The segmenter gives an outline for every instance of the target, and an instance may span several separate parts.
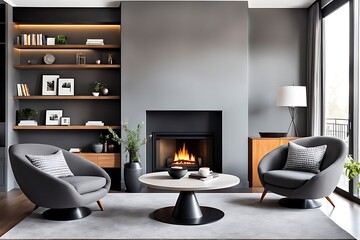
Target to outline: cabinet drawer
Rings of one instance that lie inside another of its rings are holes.
[[[97,164],[98,159],[96,155],[92,154],[78,153],[80,154],[76,154],[78,155],[96,164]]]
[[[78,153],[76,154],[96,164],[101,167],[106,168],[119,168],[120,166],[120,153]]]
[[[98,156],[98,165],[105,168],[116,168],[120,167],[120,154],[109,154],[105,155],[102,155]]]

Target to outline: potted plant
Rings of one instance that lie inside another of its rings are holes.
[[[37,116],[38,112],[36,110],[28,108],[24,108],[26,109],[19,109],[18,112],[19,116],[21,119],[30,120],[34,117]]]
[[[141,183],[137,180],[141,175],[142,169],[140,161],[140,157],[139,152],[141,146],[145,145],[152,136],[150,135],[144,138],[141,137],[141,130],[143,123],[137,125],[136,130],[131,130],[127,122],[121,125],[126,134],[126,138],[120,138],[114,130],[110,127],[108,127],[109,132],[111,133],[111,137],[113,141],[120,145],[124,146],[129,162],[124,164],[124,179],[127,192],[139,192],[141,189]]]
[[[355,162],[355,161],[351,155],[350,154],[347,158],[348,160],[345,164],[344,166],[345,170],[345,175],[348,177],[349,181],[352,180],[354,180],[355,177],[360,175],[360,162]],[[360,181],[357,186],[358,189],[360,189]]]
[[[100,134],[99,137],[100,143],[103,144],[103,152],[106,153],[107,153],[108,147],[108,143],[110,139],[110,134]]]
[[[100,91],[102,95],[107,95],[109,91],[107,87],[106,89],[106,84],[104,83],[98,82],[94,82],[94,86],[93,89],[94,91],[92,92],[93,96],[99,96],[100,93]]]

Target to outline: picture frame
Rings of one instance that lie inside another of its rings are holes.
[[[69,96],[73,96],[74,94],[74,78],[59,78],[58,81],[58,95],[61,96],[65,95]]]
[[[70,117],[66,116],[67,117],[61,117],[60,120],[60,125],[65,126],[69,126],[70,124],[70,119],[71,121]]]
[[[42,75],[42,95],[57,95],[57,83],[59,77],[60,79],[60,75]]]
[[[46,110],[45,121],[45,125],[60,125],[60,121],[63,114],[63,110]]]

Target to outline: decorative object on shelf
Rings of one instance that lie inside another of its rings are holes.
[[[60,78],[60,75],[42,75],[42,95],[57,95],[57,79]]]
[[[18,114],[20,119],[30,120],[38,115],[38,111],[37,111],[33,109],[27,108],[23,108],[25,109],[20,109],[18,110]]]
[[[141,129],[143,125],[143,123],[137,125],[135,130],[130,129],[127,122],[121,125],[126,134],[126,138],[120,138],[116,132],[110,127],[107,128],[111,134],[111,139],[119,145],[122,145],[125,149],[125,153],[126,151],[129,162],[124,164],[124,178],[126,189],[126,191],[131,192],[139,192],[141,189],[141,184],[138,179],[141,175],[142,171],[142,168],[140,163],[140,159],[139,150],[142,145],[145,145],[152,136],[152,135],[147,136],[144,138],[140,137],[141,133]]]
[[[55,57],[53,54],[48,53],[46,54],[45,54],[43,58],[44,62],[44,63],[49,65],[54,63],[56,58]]]
[[[24,108],[26,109],[19,109],[17,112],[18,119],[20,119],[18,126],[37,126],[38,124],[36,120],[31,120],[38,115],[38,111],[28,108]]]
[[[82,53],[76,53],[76,64],[86,64],[86,54]]]
[[[56,38],[56,44],[61,44],[63,45],[68,43],[68,37],[65,35],[58,35]]]
[[[71,121],[70,117],[61,117],[60,120],[60,125],[65,126],[69,126],[70,124],[70,119]]]
[[[104,126],[104,123],[101,121],[95,121],[91,120],[93,121],[87,121],[85,124],[85,126]]]
[[[113,62],[112,53],[108,53],[107,63],[109,64],[113,64]]]
[[[104,144],[103,145],[103,152],[106,153],[107,153],[108,147],[108,142],[110,139],[110,135],[108,134],[100,134],[99,137],[100,143]]]
[[[96,153],[101,153],[103,149],[103,144],[101,143],[95,143],[97,144],[93,144],[92,147],[93,151]]]
[[[96,64],[101,64],[101,60],[96,60]]]
[[[46,40],[46,45],[55,45],[55,38],[53,37],[47,37]]]
[[[353,185],[353,180],[354,180],[356,176],[360,176],[360,162],[355,162],[355,161],[352,156],[353,155],[348,155],[347,157],[347,161],[344,165],[345,170],[345,174],[348,178],[350,182],[349,183],[350,186]],[[360,182],[358,182],[357,187],[360,191]],[[351,186],[350,189],[352,189]]]
[[[287,136],[287,132],[259,132],[260,137],[267,138],[276,138],[285,137]]]
[[[108,88],[104,87],[103,88],[102,87],[100,91],[101,95],[105,96],[108,95],[109,91]]]
[[[100,82],[94,82],[93,93],[92,91],[93,96],[99,96],[101,90],[106,87],[106,84],[104,84]]]
[[[115,151],[115,144],[111,143],[109,143],[107,147],[107,152],[112,153]]]
[[[67,95],[74,96],[74,78],[59,78],[58,81],[58,95]]]
[[[46,114],[45,125],[60,125],[60,120],[63,115],[63,110],[46,110]]]
[[[291,121],[289,125],[287,133],[289,134],[289,132],[291,128],[292,125],[294,129],[295,136],[298,137],[298,134],[295,123],[295,119],[298,106],[299,107],[306,107],[307,105],[306,94],[306,87],[304,86],[282,86],[284,87],[279,87],[277,93],[277,106],[284,106],[288,107],[291,118]]]

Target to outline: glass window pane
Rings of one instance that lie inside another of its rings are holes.
[[[336,137],[343,140],[348,146],[349,142],[348,132],[349,102],[349,19],[349,4],[347,3],[329,15],[324,20],[324,72],[324,86],[325,126],[325,135]],[[343,175],[340,180],[338,187],[348,191],[348,181],[345,175]]]

